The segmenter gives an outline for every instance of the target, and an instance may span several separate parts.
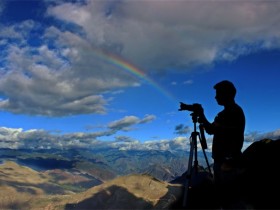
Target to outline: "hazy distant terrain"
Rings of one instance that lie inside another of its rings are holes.
[[[186,171],[188,162],[189,153],[185,151],[178,151],[174,152],[151,150],[130,150],[124,151],[116,149],[103,149],[95,150],[82,148],[84,149],[71,149],[67,150],[51,149],[41,150],[15,149],[0,149],[0,160],[4,161],[9,160],[13,161],[21,165],[29,167],[40,172],[47,171],[51,171],[55,170],[57,172],[48,172],[59,175],[58,170],[69,174],[77,174],[91,180],[91,185],[97,185],[105,181],[110,180],[116,177],[136,173],[143,173],[151,175],[156,178],[163,181],[168,181],[172,180]],[[206,166],[205,158],[199,152],[199,163]],[[82,186],[86,188],[88,186]]]

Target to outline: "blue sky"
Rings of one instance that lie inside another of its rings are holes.
[[[222,108],[216,104],[213,85],[224,79],[230,80],[236,85],[237,91],[236,101],[243,107],[246,117],[246,141],[251,142],[265,137],[279,138],[280,132],[279,124],[280,114],[279,86],[280,50],[279,32],[280,16],[280,1],[208,1],[118,0],[114,1],[76,0],[32,0],[28,1],[4,0],[0,2],[0,127],[0,146],[13,148],[24,147],[72,147],[94,147],[104,143],[125,149],[132,148],[149,148],[168,149],[185,147],[193,127],[189,112],[178,112],[180,100],[188,104],[201,103],[210,122]],[[142,73],[142,77],[110,60],[107,54],[114,55],[134,67]],[[172,97],[167,97],[163,92],[168,92]]]

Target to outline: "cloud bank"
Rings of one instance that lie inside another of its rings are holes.
[[[202,65],[212,65],[216,62],[223,61],[232,61],[240,56],[261,50],[278,49],[280,45],[279,39],[280,33],[280,2],[276,1],[154,1],[143,0],[96,1],[45,1],[45,12],[40,19],[29,19],[14,23],[1,25],[0,36],[1,59],[0,64],[0,109],[16,113],[21,113],[33,115],[62,116],[92,113],[101,114],[107,112],[106,106],[113,98],[113,91],[140,85],[142,81],[113,65],[108,57],[108,52],[130,62],[147,74],[160,74],[169,70],[176,71],[191,71],[193,66]],[[6,6],[0,2],[0,14],[4,14]],[[49,24],[44,24],[43,20],[47,20]]]
[[[145,115],[142,119],[135,116],[127,116],[121,119],[111,122],[109,122],[103,131],[90,132],[86,133],[82,132],[62,134],[55,134],[45,130],[40,130],[34,129],[25,131],[20,128],[14,128],[0,127],[0,148],[21,149],[64,149],[79,148],[102,149],[108,149],[113,148],[121,150],[160,150],[165,151],[190,150],[190,140],[186,134],[190,133],[181,124],[175,127],[174,132],[177,132],[178,136],[171,139],[147,140],[143,142],[138,139],[135,139],[125,135],[119,135],[119,132],[123,131],[125,132],[131,130],[134,126],[139,126],[144,123],[148,123],[156,118],[152,115]],[[266,133],[259,133],[255,132],[245,135],[245,140],[243,149],[247,148],[251,143],[265,138],[276,139],[280,139],[280,130],[275,130],[277,131]],[[209,151],[210,150],[211,152],[212,138],[211,136],[206,139]],[[108,137],[112,140],[104,140],[104,137]],[[198,149],[201,150],[201,146],[198,142]]]

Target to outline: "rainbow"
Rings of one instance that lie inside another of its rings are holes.
[[[129,73],[140,79],[145,81],[149,84],[159,92],[172,101],[177,101],[173,95],[168,91],[162,87],[156,82],[151,78],[149,77],[142,71],[137,67],[129,62],[123,58],[114,54],[100,50],[95,50],[96,55],[104,60],[109,63],[119,68],[120,69]]]

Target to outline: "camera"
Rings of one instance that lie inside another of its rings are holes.
[[[201,113],[202,109],[203,111],[201,104],[197,103],[191,104],[186,104],[182,102],[180,102],[180,109],[177,110],[179,111],[183,111],[187,110],[185,111],[189,111],[199,114],[197,113]]]

